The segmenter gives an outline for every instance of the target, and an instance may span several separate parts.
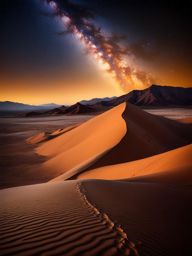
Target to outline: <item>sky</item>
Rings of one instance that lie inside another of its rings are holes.
[[[0,0],[0,29],[1,33],[0,46],[0,85],[1,91],[0,98],[1,102],[6,100],[34,104],[40,104],[52,102],[62,104],[71,104],[81,100],[99,97],[108,97],[121,95],[135,89],[144,89],[152,84],[191,87],[192,83],[192,42],[191,23],[192,1],[188,0],[176,1],[124,0],[68,0]]]

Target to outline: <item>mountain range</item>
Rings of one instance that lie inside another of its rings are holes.
[[[83,100],[74,104],[70,106],[61,106],[54,103],[36,106],[19,103],[9,102],[0,102],[0,112],[5,111],[16,111],[14,112],[23,111],[28,112],[25,116],[57,115],[61,115],[66,114],[70,115],[77,114],[89,114],[99,113],[105,111],[126,101],[138,106],[145,107],[187,107],[192,106],[192,87],[190,88],[177,87],[167,86],[153,85],[143,90],[134,90],[124,95],[118,97],[104,98],[96,98],[89,100]]]
[[[66,106],[58,107],[54,109],[46,111],[42,113],[28,113],[27,116],[31,116],[35,114],[40,115],[44,114],[46,115],[79,114],[99,113],[105,111],[126,101],[138,106],[145,107],[187,107],[192,106],[192,88],[175,87],[167,86],[152,85],[152,86],[146,89],[142,90],[134,90],[126,94],[119,97],[106,98],[98,99],[100,98],[95,98],[91,100],[84,101],[78,102],[68,107]]]
[[[0,115],[9,115],[21,113],[26,113],[30,111],[30,112],[32,111],[36,112],[37,111],[47,111],[53,109],[57,108],[55,107],[59,107],[62,106],[54,103],[53,103],[38,105],[32,105],[15,102],[7,101],[1,101],[0,104]]]

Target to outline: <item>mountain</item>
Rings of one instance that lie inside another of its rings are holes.
[[[49,103],[47,104],[43,104],[38,106],[38,107],[47,108],[47,109],[52,108],[60,107],[61,105],[53,103]]]
[[[108,107],[112,107],[124,102],[127,101],[133,104],[139,106],[148,107],[177,107],[192,106],[192,88],[188,88],[176,87],[166,86],[152,85],[152,86],[143,90],[134,90],[126,94],[119,97],[113,98],[113,99],[109,101],[105,101],[101,100],[101,101],[95,104],[102,103],[103,106]]]
[[[54,115],[52,116],[56,115],[60,115],[65,114],[64,110],[68,108],[65,106],[60,106],[62,107],[53,108],[49,110],[43,111],[32,111],[27,113],[26,116],[27,117],[39,116],[44,115]]]
[[[5,102],[0,102],[0,115],[8,115],[17,113],[25,113],[31,111],[34,113],[31,115],[37,115],[42,113],[40,112],[39,114],[39,111],[43,111],[41,112],[47,111],[53,109],[57,108],[55,107],[59,107],[62,105],[58,105],[54,103],[45,104],[41,105],[32,105],[15,102],[7,101],[3,101]]]
[[[84,105],[79,102],[69,107],[65,110],[65,114],[84,114],[91,113],[96,111],[93,107],[92,109],[92,105]]]
[[[45,110],[53,108],[59,107],[62,106],[54,103],[53,103],[38,105],[33,105],[25,104],[16,102],[6,101],[2,101],[4,102],[0,102],[0,111],[21,111],[38,110]]]
[[[77,102],[77,103],[68,107],[64,106],[63,106],[46,111],[32,111],[26,114],[27,117],[36,116],[45,115],[43,116],[50,115],[52,116],[57,115],[62,115],[66,114],[70,115],[81,114],[87,114],[91,113],[98,112],[98,108],[92,107],[90,106],[92,105],[85,105],[79,102]]]
[[[176,87],[166,86],[152,85],[152,86],[144,90],[140,91],[139,90],[135,90],[125,95],[126,100],[136,105],[141,106],[159,106],[163,107],[168,106],[187,106],[192,105],[192,88],[188,88]]]
[[[134,90],[126,94],[119,97],[108,98],[108,100],[102,99],[95,101],[94,105],[96,106],[99,102],[100,103],[104,106],[115,106],[125,101],[127,101],[135,105],[140,106],[158,106],[163,107],[176,106],[192,106],[192,88],[175,87],[169,86],[152,85],[152,86],[143,90]],[[89,101],[87,101],[88,103],[89,105]]]
[[[103,101],[107,102],[112,100],[113,99],[118,97],[106,97],[104,98],[100,99],[102,98],[94,98],[90,100],[84,100],[80,101],[81,104],[86,105],[91,105],[96,104],[102,101]]]
[[[126,94],[119,97],[105,98],[100,99],[96,98],[89,100],[84,100],[68,107],[64,106],[60,107],[40,113],[36,113],[32,112],[26,116],[43,115],[47,115],[78,114],[89,114],[100,113],[120,104],[126,101],[138,106],[145,107],[183,107],[192,106],[192,88],[187,88],[166,86],[152,85],[152,86],[143,90],[134,90]]]
[[[8,101],[3,101],[5,102],[0,102],[0,111],[16,111],[31,110],[35,109],[35,106],[21,103],[14,102]]]

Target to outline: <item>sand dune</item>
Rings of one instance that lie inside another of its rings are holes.
[[[123,229],[116,225],[105,213],[101,212],[91,204],[81,190],[81,185],[73,181],[54,184],[35,185],[9,189],[1,190],[0,195],[3,200],[0,206],[0,220],[1,228],[0,232],[1,238],[0,243],[1,255],[91,255],[138,255],[134,243],[130,241]]]
[[[121,142],[96,162],[95,162],[86,169],[88,170],[93,169],[105,166],[128,162],[152,156],[158,154],[189,144],[192,140],[192,136],[191,132],[192,126],[189,124],[183,124],[176,121],[167,119],[159,116],[155,116],[144,111],[128,103],[125,112],[124,110],[123,117],[126,123],[127,131]]]
[[[161,117],[152,115],[130,104],[124,103],[90,120],[76,128],[50,141],[46,142],[37,148],[37,154],[49,157],[43,166],[47,172],[51,172],[55,178],[51,181],[61,181],[73,177],[82,171],[86,171],[106,166],[110,166],[146,158],[155,155],[189,144],[192,138],[191,129],[191,125],[181,123]]]
[[[79,169],[93,161],[98,157],[119,143],[119,142],[126,133],[126,125],[122,117],[122,114],[125,108],[125,103],[113,109],[90,120],[76,128],[56,138],[46,142],[37,148],[37,153],[41,155],[49,157],[49,161],[45,162],[44,167],[46,170],[53,171],[56,177],[61,174]]]
[[[52,139],[61,135],[64,133],[69,131],[73,129],[79,125],[72,125],[63,129],[58,129],[50,133],[46,132],[42,132],[34,135],[34,136],[31,137],[26,140],[28,142],[26,143],[32,144],[36,144],[47,141],[48,140]]]
[[[169,172],[173,174],[174,173],[180,173],[180,181],[187,183],[192,184],[192,144],[185,146],[160,154],[150,157],[139,160],[126,163],[119,164],[102,167],[84,172],[78,175],[78,179],[93,179],[91,178],[100,179],[112,180],[119,179],[124,179],[147,175],[152,174],[156,174]]]

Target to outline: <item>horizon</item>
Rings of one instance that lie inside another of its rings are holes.
[[[114,95],[113,95],[109,97],[108,96],[100,97],[83,98],[73,102],[69,103],[50,102],[41,102],[36,104],[30,103],[32,102],[17,101],[13,101],[8,99],[4,100],[0,100],[0,103],[8,102],[13,103],[24,104],[28,105],[37,106],[53,104],[62,106],[69,106],[82,101],[89,101],[95,99],[110,98],[117,97],[128,94],[126,93],[124,93],[118,96]],[[152,84],[148,87],[141,90],[143,90],[147,89],[153,86],[169,87],[180,88],[192,88],[192,86],[186,86],[170,85],[162,85],[156,84]],[[134,89],[128,92],[129,93],[135,90],[140,90],[138,89]]]

